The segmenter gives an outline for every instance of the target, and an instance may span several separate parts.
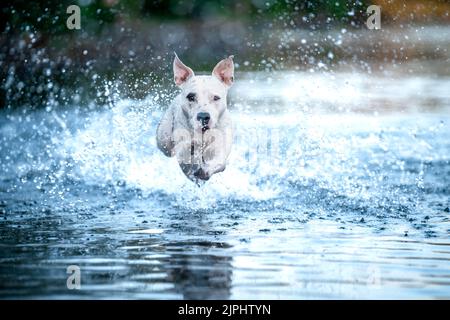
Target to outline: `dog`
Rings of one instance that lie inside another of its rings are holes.
[[[156,134],[157,146],[166,157],[175,157],[183,172],[190,180],[198,184],[209,179],[215,174],[225,170],[226,162],[231,150],[233,132],[231,118],[227,108],[227,94],[234,81],[234,68],[233,55],[221,60],[214,68],[211,75],[195,75],[192,69],[184,64],[175,53],[173,64],[174,82],[182,90],[172,102],[160,121]]]

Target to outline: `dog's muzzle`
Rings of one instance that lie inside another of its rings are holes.
[[[202,131],[204,132],[209,129],[209,126],[208,126],[210,119],[210,114],[206,112],[199,112],[197,115],[197,120],[201,122],[202,127]]]

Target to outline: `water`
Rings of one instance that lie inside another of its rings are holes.
[[[162,111],[151,93],[146,101],[121,100],[106,108],[28,111],[3,112],[0,116],[0,298],[23,298],[219,299],[410,298],[450,298],[450,127],[450,79],[445,77],[384,77],[375,75],[279,73],[270,77],[265,74],[241,75],[231,94],[231,110],[236,128],[235,140],[227,169],[199,188],[185,178],[174,159],[167,159],[156,149],[154,135]],[[81,290],[68,290],[66,267],[77,264],[81,269]]]

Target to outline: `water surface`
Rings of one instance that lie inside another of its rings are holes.
[[[152,93],[145,101],[120,100],[110,107],[75,108],[50,110],[2,112],[0,116],[0,298],[15,298],[225,299],[406,298],[450,298],[450,112],[450,78],[348,74],[281,73],[276,75],[242,74],[231,94],[231,109],[236,129],[235,140],[227,169],[199,188],[185,178],[174,159],[167,159],[155,148],[154,133],[163,108]],[[81,290],[68,290],[66,269],[70,264],[81,267]]]

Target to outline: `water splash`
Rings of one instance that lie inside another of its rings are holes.
[[[337,86],[332,99],[321,90],[335,88],[335,80],[342,76],[296,78],[288,73],[281,81],[284,89],[277,90],[279,84],[266,91],[267,79],[256,76],[247,84],[250,90],[239,84],[232,95],[241,98],[234,101],[231,112],[235,128],[233,148],[226,171],[215,175],[202,187],[198,187],[183,176],[175,159],[164,157],[158,150],[155,143],[156,126],[162,114],[162,107],[151,97],[145,100],[114,99],[108,107],[93,107],[91,111],[77,109],[37,112],[8,115],[1,128],[3,156],[0,163],[7,177],[20,176],[22,183],[33,182],[39,190],[50,190],[53,195],[65,193],[67,180],[83,185],[124,187],[139,190],[146,196],[161,193],[174,198],[173,205],[185,205],[189,208],[213,208],[225,203],[231,204],[237,201],[261,202],[294,199],[301,204],[323,203],[341,198],[340,208],[351,207],[364,211],[373,204],[393,210],[392,204],[409,208],[414,204],[409,200],[411,193],[420,194],[426,186],[426,170],[429,163],[448,161],[448,143],[443,134],[448,128],[449,118],[440,114],[428,116],[411,112],[408,116],[396,113],[378,114],[358,113],[357,103],[361,103],[365,95],[376,97],[373,91],[365,92],[367,79],[357,75],[346,79],[347,92],[359,92],[359,98],[337,100]],[[303,90],[312,104],[308,110],[295,108],[297,103],[304,104],[297,93],[292,90],[292,82],[317,89],[313,91]],[[280,108],[289,105],[275,114],[266,108],[250,110],[246,107],[260,100],[260,107],[276,93]],[[252,95],[251,91],[259,89],[259,97]],[[333,110],[325,110],[330,102],[334,105]]]

